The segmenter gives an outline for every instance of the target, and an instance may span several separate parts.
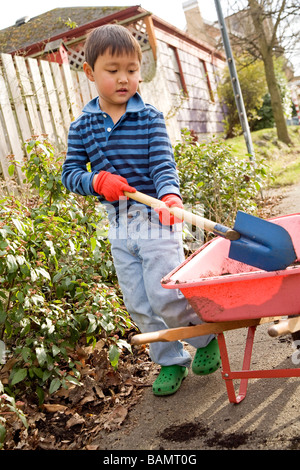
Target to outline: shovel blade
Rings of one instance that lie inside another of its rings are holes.
[[[231,242],[229,253],[230,258],[258,268],[267,271],[275,271],[284,269],[294,262],[297,258],[290,234],[282,227],[276,224],[242,212],[238,211],[235,223],[234,228],[242,236],[237,240]]]

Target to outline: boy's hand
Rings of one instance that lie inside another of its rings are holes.
[[[111,172],[102,171],[94,177],[93,184],[94,190],[99,194],[103,196],[107,201],[112,202],[117,200],[124,195],[124,190],[132,193],[137,191],[136,189],[128,185],[127,181],[124,177],[110,173]]]
[[[164,225],[172,225],[176,223],[182,223],[182,219],[177,218],[166,209],[162,208],[156,208],[155,210],[159,215],[160,222]],[[183,204],[181,198],[178,196],[174,194],[170,194],[163,196],[161,200],[169,207],[176,207],[183,208]]]

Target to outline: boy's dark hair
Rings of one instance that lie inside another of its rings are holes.
[[[108,24],[94,29],[88,35],[85,45],[85,60],[91,67],[93,69],[98,56],[103,55],[108,50],[113,55],[137,53],[139,62],[142,60],[142,54],[140,46],[137,40],[133,36],[128,29],[120,25],[112,24]]]

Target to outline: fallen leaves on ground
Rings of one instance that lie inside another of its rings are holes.
[[[44,404],[40,407],[28,398],[24,398],[21,404],[28,423],[27,430],[15,413],[6,412],[3,416],[6,420],[6,438],[3,450],[94,450],[101,449],[101,433],[109,433],[120,428],[126,419],[132,406],[134,406],[141,396],[143,388],[150,386],[149,379],[149,373],[152,366],[146,346],[133,347],[133,354],[126,352],[120,359],[118,369],[113,369],[107,358],[107,352],[100,341],[95,348],[80,348],[77,353],[81,360],[81,386],[72,385],[68,390],[62,388],[46,399]]]
[[[282,200],[283,198],[280,188],[276,190],[273,190],[272,194],[267,194],[267,195],[263,193],[261,198],[258,202],[258,216],[263,219],[266,219],[274,217],[278,214],[276,209]]]

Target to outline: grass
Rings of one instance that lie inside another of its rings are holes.
[[[252,139],[256,160],[263,158],[269,170],[270,176],[268,183],[269,187],[281,187],[295,184],[300,182],[300,126],[288,126],[289,134],[293,144],[290,146],[278,141],[276,129],[265,129],[250,133]],[[244,159],[247,155],[247,147],[243,136],[239,136],[232,139],[228,139],[226,142],[231,148],[233,154]]]

